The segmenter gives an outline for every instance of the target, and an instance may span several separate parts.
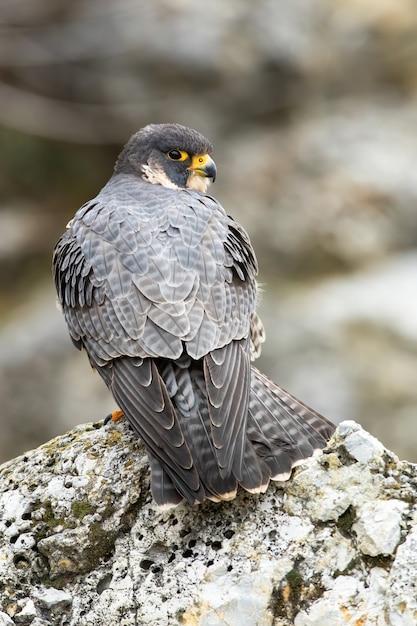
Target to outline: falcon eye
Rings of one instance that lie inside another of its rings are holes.
[[[187,152],[182,150],[172,149],[167,154],[168,158],[175,161],[183,161],[188,160],[189,156]]]

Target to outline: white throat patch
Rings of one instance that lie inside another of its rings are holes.
[[[212,180],[197,173],[198,172],[191,171],[188,179],[186,185],[187,188],[204,193],[206,192]]]

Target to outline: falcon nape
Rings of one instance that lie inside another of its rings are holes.
[[[184,499],[193,505],[207,498],[216,501],[233,499],[239,485],[251,493],[264,492],[270,480],[287,480],[293,467],[323,447],[335,429],[331,423],[272,382],[250,363],[259,355],[265,332],[255,310],[257,299],[257,261],[247,234],[224,210],[216,200],[204,193],[216,175],[211,143],[198,132],[177,124],[150,124],[131,137],[118,158],[113,175],[96,197],[80,208],[55,247],[53,262],[55,285],[72,341],[78,349],[85,349],[92,365],[100,374],[126,418],[146,446],[150,462],[152,494],[159,506],[174,506]]]

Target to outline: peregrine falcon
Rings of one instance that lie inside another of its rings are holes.
[[[233,499],[239,485],[251,493],[265,492],[270,480],[281,481],[289,478],[293,467],[324,447],[334,430],[333,424],[275,384],[252,365],[264,340],[264,329],[257,313],[257,261],[247,233],[206,190],[217,175],[210,142],[200,133],[177,124],[150,124],[132,136],[117,159],[113,175],[97,196],[79,209],[55,247],[53,263],[55,285],[72,341],[79,350],[84,349],[135,432],[146,445],[151,471],[151,491],[158,506],[174,506],[185,499],[189,504]]]

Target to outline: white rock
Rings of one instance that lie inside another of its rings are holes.
[[[361,463],[367,463],[374,457],[383,453],[385,449],[381,443],[374,437],[362,429],[359,425],[352,421],[346,420],[339,425],[339,431],[341,435],[345,437],[345,448],[354,459]]]
[[[417,527],[415,525],[404,542],[398,547],[395,560],[391,569],[388,581],[386,602],[391,626],[415,626],[417,621]]]
[[[394,552],[401,538],[401,526],[402,516],[408,509],[408,505],[404,502],[396,500],[387,500],[383,501],[376,501],[365,503],[357,510],[357,521],[353,524],[352,529],[357,535],[359,549],[362,553],[370,556],[389,555]]]
[[[324,594],[323,598],[313,604],[308,611],[301,611],[296,617],[294,621],[294,626],[353,626],[358,623],[364,618],[365,614],[362,608],[362,597],[364,589],[363,585],[351,576],[339,576],[336,580],[332,589]]]
[[[262,626],[271,626],[273,617],[268,608],[273,586],[272,582],[273,564],[270,559],[263,558],[259,562],[259,570],[249,572],[245,575],[236,577],[236,584],[230,585],[230,577],[225,573],[219,576],[215,572],[212,577],[212,581],[203,586],[200,594],[202,610],[199,619],[200,626],[218,626],[220,614],[224,623],[233,626],[253,626],[254,622]]]
[[[36,539],[32,533],[21,533],[13,545],[13,550],[17,552],[23,550],[33,547],[36,543]]]
[[[367,615],[370,623],[374,623],[380,626],[384,626],[386,625],[384,608],[388,586],[388,573],[383,569],[379,567],[375,567],[370,572],[368,581],[367,600]]]
[[[0,512],[0,604],[35,626],[54,626],[62,612],[68,626],[115,624],[122,626],[170,626],[181,623],[193,625],[280,626],[357,626],[360,622],[371,626],[412,625],[416,606],[417,537],[417,516],[406,512],[416,501],[417,468],[391,455],[354,423],[345,424],[335,433],[328,450],[304,463],[283,489],[271,485],[266,493],[255,497],[240,491],[233,502],[218,504],[208,502],[199,507],[179,506],[174,511],[162,512],[151,502],[146,455],[125,422],[106,428],[83,426],[0,468],[1,501],[6,505]],[[385,561],[386,570],[378,567],[365,555],[393,555]],[[53,588],[49,581],[55,577],[63,589]],[[7,615],[2,625],[11,626]]]
[[[295,617],[294,626],[357,626],[361,624],[380,626],[391,626],[391,623],[386,621],[384,613],[384,603],[387,586],[387,573],[380,568],[372,568],[367,586],[350,576],[339,576],[335,581],[330,591],[325,592],[323,596],[306,611],[302,611]]]
[[[325,571],[323,574],[323,578],[327,584],[331,585],[335,574],[335,572],[342,573],[348,568],[356,556],[356,552],[353,547],[351,540],[343,536],[339,532],[329,536],[329,537],[322,552],[322,558],[323,568]],[[331,563],[331,568],[328,567]]]
[[[34,601],[32,599],[28,599],[23,605],[21,609],[17,614],[16,617],[18,617],[21,622],[24,620],[21,618],[26,618],[26,620],[33,620],[37,615],[37,613]]]
[[[34,592],[34,596],[38,601],[41,605],[49,609],[67,606],[72,603],[72,597],[69,593],[50,587],[48,587],[41,590]]]
[[[14,623],[10,617],[10,616],[3,612],[0,612],[0,626],[14,626]]]

